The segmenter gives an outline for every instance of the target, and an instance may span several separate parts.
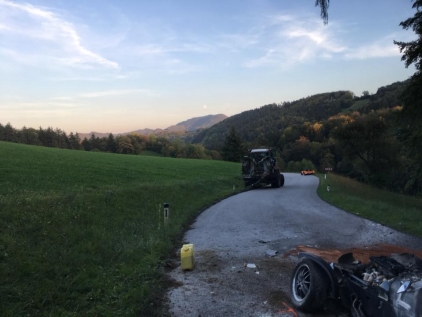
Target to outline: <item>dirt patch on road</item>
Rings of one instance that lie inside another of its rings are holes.
[[[199,263],[201,264],[196,267],[201,271],[212,272],[219,272],[224,262],[217,253],[211,250],[205,250],[203,251],[199,251],[195,253],[196,256],[201,259]]]
[[[314,254],[322,258],[328,262],[337,262],[338,258],[343,254],[351,252],[353,253],[355,259],[359,260],[363,263],[369,262],[369,256],[381,256],[383,255],[388,256],[392,254],[409,253],[414,254],[420,258],[422,258],[422,251],[413,250],[405,247],[396,246],[384,244],[376,244],[378,245],[366,246],[358,248],[340,249],[325,249],[313,247],[309,246],[299,245],[294,249],[287,252],[282,256],[286,257],[292,255],[296,256],[299,252],[306,252]]]

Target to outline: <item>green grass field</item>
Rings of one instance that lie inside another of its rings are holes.
[[[243,187],[240,172],[240,164],[217,161],[174,159],[160,157],[121,155],[56,149],[0,142],[0,311],[2,316],[148,316],[160,313],[156,303],[166,285],[163,263],[181,243],[181,235],[200,210]],[[165,228],[162,223],[163,203],[170,203],[170,225]]]
[[[422,199],[398,194],[383,190],[377,189],[348,178],[333,174],[328,174],[326,180],[323,175],[319,174],[320,182],[318,189],[319,196],[326,201],[334,205],[347,211],[382,224],[400,231],[422,237]],[[330,191],[327,193],[327,185],[330,185]]]
[[[55,149],[0,142],[0,316],[145,316],[164,315],[166,310],[160,311],[161,296],[168,283],[163,265],[181,245],[182,234],[201,209],[243,188],[240,172],[240,164],[216,161],[177,159],[149,156],[134,156]],[[402,231],[421,236],[422,200],[379,190],[330,173],[326,181],[320,174],[321,183],[317,191],[322,198],[343,209]],[[170,226],[163,226],[163,205],[170,202]],[[325,191],[328,183],[331,188],[330,192]]]

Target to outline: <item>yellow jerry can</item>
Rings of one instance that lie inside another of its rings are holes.
[[[192,244],[186,244],[182,246],[181,251],[181,266],[182,270],[193,270],[194,264],[194,245]]]

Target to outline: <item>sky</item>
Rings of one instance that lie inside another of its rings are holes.
[[[14,128],[30,127],[59,128],[68,133],[106,132],[121,133],[146,128],[163,128],[191,118],[220,113],[230,116],[268,104],[297,100],[314,94],[348,89],[359,97],[364,90],[374,94],[379,87],[409,78],[415,71],[413,66],[406,69],[398,48],[392,41],[410,41],[416,37],[412,30],[405,31],[399,26],[400,22],[414,15],[411,0],[330,0],[329,21],[325,26],[314,0],[219,0],[208,1],[188,0],[71,0],[0,0],[0,124],[10,123]]]

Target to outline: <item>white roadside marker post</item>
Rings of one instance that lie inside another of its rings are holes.
[[[170,215],[169,208],[169,203],[164,203],[164,223],[167,227],[169,220],[169,213]]]

